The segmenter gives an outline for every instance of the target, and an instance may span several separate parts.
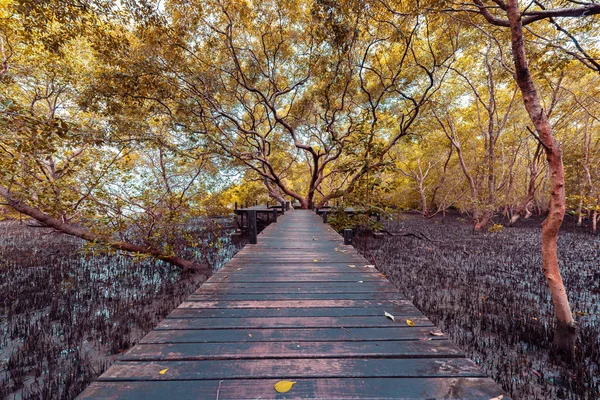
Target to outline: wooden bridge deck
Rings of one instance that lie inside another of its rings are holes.
[[[243,399],[294,398],[342,399],[371,398],[461,398],[489,400],[505,393],[492,381],[447,338],[430,335],[434,325],[389,282],[350,246],[344,246],[341,237],[313,213],[306,211],[291,211],[263,231],[257,245],[248,245],[103,374],[80,395],[79,399]],[[280,379],[297,382],[288,393],[277,393],[273,387]],[[395,321],[385,317],[384,311],[394,315]],[[407,326],[406,319],[413,321],[415,326]]]

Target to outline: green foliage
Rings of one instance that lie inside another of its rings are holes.
[[[336,231],[341,232],[345,229],[356,229],[360,231],[379,231],[383,229],[383,225],[382,222],[377,221],[373,214],[373,212],[359,213],[352,215],[346,213],[343,207],[338,207],[332,209],[328,216],[328,222]]]

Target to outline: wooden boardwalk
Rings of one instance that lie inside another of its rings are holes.
[[[227,264],[85,390],[78,398],[85,399],[248,399],[295,398],[330,399],[443,398],[493,399],[505,393],[445,337],[433,336],[430,332],[437,328],[389,282],[350,246],[344,246],[341,237],[311,211],[289,211],[259,234],[258,244],[246,246]],[[277,393],[273,387],[280,379],[297,382],[288,393]],[[395,321],[385,317],[384,311],[394,315]],[[415,326],[407,326],[406,319],[413,321]]]

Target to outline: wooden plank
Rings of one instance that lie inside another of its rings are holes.
[[[388,300],[405,299],[400,293],[388,292],[381,292],[376,291],[368,293],[288,293],[266,294],[262,293],[248,294],[209,294],[203,293],[190,295],[188,300],[223,301],[250,301],[271,299],[274,300]]]
[[[220,287],[213,287],[203,286],[194,292],[195,295],[214,294],[272,294],[303,293],[310,293],[314,294],[323,293],[371,293],[375,291],[382,293],[394,293],[399,299],[404,297],[392,286],[378,286],[366,284],[363,281],[363,284],[350,285],[342,287],[316,287],[311,290],[310,284],[303,287],[272,287],[268,285],[261,285],[264,287],[254,287],[250,288],[244,287],[230,287],[229,285]]]
[[[250,309],[245,308],[239,309],[207,309],[199,307],[183,307],[173,310],[166,318],[238,318],[261,317],[324,317],[343,316],[347,317],[354,316],[383,316],[386,311],[394,315],[419,316],[423,314],[415,307],[411,303],[407,302],[406,304],[398,305],[392,307],[350,308],[325,307],[319,308],[272,308]]]
[[[257,274],[274,273],[287,274],[291,273],[296,274],[298,273],[303,274],[325,273],[329,274],[336,273],[366,273],[364,269],[355,268],[348,267],[348,263],[343,263],[337,266],[308,265],[296,266],[279,265],[273,266],[269,265],[249,266],[242,266],[238,267],[234,266],[230,266],[223,268],[218,272],[221,274],[234,274],[238,273],[245,274]]]
[[[331,342],[372,340],[377,341],[420,340],[424,341],[435,340],[447,340],[446,336],[434,336],[430,334],[433,328],[427,327],[390,326],[392,327],[364,328],[345,328],[340,327],[332,328],[278,329],[221,329],[193,330],[153,330],[139,342],[142,343],[178,343],[235,342],[276,341],[293,341],[297,342],[308,341],[317,342],[315,341]]]
[[[150,361],[173,360],[185,361],[192,360],[230,359],[240,360],[244,359],[307,358],[337,358],[376,357],[399,358],[443,358],[464,357],[463,353],[448,340],[431,342],[421,341],[365,341],[352,342],[284,342],[272,341],[250,342],[206,343],[145,344],[138,344],[121,357],[121,361]]]
[[[248,359],[237,360],[234,364],[229,360],[169,361],[118,361],[100,377],[100,381],[119,380],[180,380],[273,378],[297,379],[302,378],[335,378],[402,377],[485,377],[473,361],[463,358],[439,358],[435,359],[423,358],[346,358],[304,359],[295,358],[291,359],[268,359],[264,360]],[[168,369],[168,373],[158,374],[163,369]]]
[[[355,282],[380,281],[385,279],[375,274],[357,274],[353,273],[341,274],[332,273],[328,274],[324,273],[320,274],[307,273],[305,274],[285,274],[281,275],[269,274],[217,274],[211,277],[211,282],[233,282],[237,283],[242,282]]]
[[[226,308],[230,309],[241,308],[319,308],[327,307],[338,308],[355,308],[360,307],[369,308],[381,306],[385,307],[403,304],[404,299],[399,299],[395,300],[380,301],[376,300],[304,300],[300,301],[282,300],[241,301],[203,301],[199,300],[195,301],[187,301],[181,304],[179,308]]]
[[[240,282],[236,283],[228,282],[206,282],[196,291],[200,291],[205,289],[210,290],[230,290],[245,289],[256,290],[264,288],[269,290],[273,289],[282,290],[306,290],[312,288],[316,290],[325,290],[330,289],[354,291],[360,288],[374,288],[372,289],[388,288],[396,290],[394,286],[388,281],[373,281],[358,283],[357,281],[349,282],[260,282]]]
[[[156,327],[157,330],[165,329],[169,330],[180,329],[220,329],[275,328],[297,328],[301,329],[310,328],[342,327],[346,328],[361,327],[385,327],[402,325],[406,325],[405,319],[410,319],[417,326],[434,326],[425,316],[409,316],[397,316],[395,321],[382,316],[338,317],[292,317],[270,318],[189,318],[180,319],[170,318],[162,320]]]
[[[331,379],[297,379],[291,391],[285,394],[285,399],[396,399],[400,397],[406,399],[442,399],[454,398],[478,400],[488,400],[499,396],[502,392],[498,390],[498,386],[489,378],[335,378]],[[218,380],[117,382],[94,382],[80,395],[79,399],[111,400],[118,398],[133,400],[158,400],[173,399],[184,400],[215,399],[218,392],[218,399],[269,399],[284,396],[276,394],[273,388],[278,379],[252,379],[248,380]]]

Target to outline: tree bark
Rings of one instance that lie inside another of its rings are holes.
[[[510,220],[510,225],[514,225],[519,218],[520,218],[520,214],[524,211],[528,214],[527,206],[532,202],[535,197],[536,187],[537,189],[536,183],[537,179],[541,173],[538,165],[538,161],[541,154],[542,145],[538,143],[538,147],[537,147],[530,165],[529,170],[530,175],[527,193],[525,197],[522,201],[518,206]]]
[[[526,54],[524,41],[523,26],[517,0],[507,0],[507,12],[510,25],[513,60],[515,65],[515,78],[521,91],[525,107],[536,129],[539,140],[544,147],[548,163],[549,172],[550,196],[549,213],[542,225],[542,259],[543,269],[555,308],[557,323],[554,339],[555,348],[559,351],[571,355],[574,349],[576,337],[576,327],[560,272],[557,253],[557,240],[560,227],[564,218],[565,210],[565,193],[564,170],[561,150],[555,137],[547,115],[542,106],[531,75]]]
[[[195,271],[205,273],[210,272],[210,268],[208,267],[174,255],[168,255],[156,248],[132,244],[126,242],[116,241],[106,236],[96,234],[85,229],[61,222],[40,210],[29,205],[19,199],[7,188],[0,186],[0,196],[4,197],[7,201],[9,206],[17,211],[34,219],[46,226],[66,234],[80,238],[87,241],[97,243],[118,250],[149,255],[155,258],[179,267],[186,271]]]

